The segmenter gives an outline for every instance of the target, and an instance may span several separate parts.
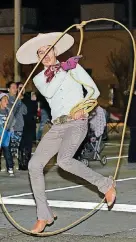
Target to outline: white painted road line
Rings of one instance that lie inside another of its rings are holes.
[[[107,160],[118,159],[120,157],[118,156],[110,156],[112,157],[107,157]],[[121,156],[121,158],[127,158],[129,156],[127,155],[123,155],[125,156]]]
[[[78,188],[82,187],[84,185],[78,185],[74,186],[70,186],[66,187],[58,188],[47,190],[44,192],[50,192],[59,191],[71,189]],[[5,197],[6,198],[11,198],[20,197],[32,195],[34,193],[23,193],[25,194],[13,195]]]
[[[115,181],[120,182],[125,181],[136,180],[136,177],[130,177],[128,178],[118,179]]]
[[[86,202],[70,201],[48,200],[48,202],[51,207],[64,208],[68,208],[72,209],[74,208],[79,209],[83,209],[90,210],[94,209],[94,207],[98,205],[98,203],[90,202]],[[35,206],[35,201],[32,199],[17,199],[3,198],[3,200],[4,204],[9,205],[13,205],[30,206]],[[136,205],[124,204],[115,204],[113,208],[112,207],[112,211],[125,212],[136,213]],[[102,204],[99,210],[108,211],[107,204]]]
[[[58,188],[47,190],[44,192],[49,192],[60,191],[65,190],[79,188],[84,186],[82,185],[78,185],[74,186],[70,186],[66,187]],[[24,194],[12,195],[4,197],[4,199],[9,198],[14,198],[28,196],[34,194],[32,193],[22,193]],[[125,181],[136,180],[136,177],[128,177],[130,178],[117,179],[116,182],[121,182]]]
[[[108,147],[115,146],[119,146],[120,148],[120,143],[105,143],[105,146],[110,146]],[[123,144],[123,146],[129,146],[129,143],[125,143],[127,144]]]

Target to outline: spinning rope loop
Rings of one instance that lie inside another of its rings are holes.
[[[13,110],[22,92],[30,79],[42,60],[60,39],[71,29],[75,27],[80,30],[80,40],[79,47],[77,55],[79,55],[80,54],[83,42],[83,27],[87,24],[91,22],[102,21],[107,21],[116,23],[123,27],[128,33],[130,36],[132,41],[134,54],[133,72],[132,79],[128,103],[125,116],[124,123],[121,140],[119,155],[115,171],[113,179],[114,180],[116,179],[121,159],[122,152],[125,134],[127,124],[127,120],[130,107],[132,98],[135,81],[136,67],[136,52],[135,41],[133,36],[127,27],[125,26],[121,23],[115,20],[106,18],[96,18],[98,19],[93,19],[86,21],[81,22],[81,24],[75,24],[66,29],[62,34],[46,52],[42,59],[38,62],[28,77],[22,88],[19,93],[10,111],[6,121],[4,127],[0,141],[0,147],[1,145],[4,133],[5,130],[10,117]],[[94,214],[103,204],[105,200],[105,198],[96,206],[91,211],[74,222],[65,227],[56,230],[52,232],[34,233],[33,233],[20,225],[14,220],[7,210],[7,209],[4,204],[2,199],[2,195],[0,193],[0,201],[4,214],[14,227],[25,234],[33,236],[45,237],[59,234],[72,228],[79,224]],[[71,110],[71,114],[83,108],[86,108],[84,112],[90,112],[97,104],[97,100],[92,100],[91,98],[92,94],[88,99],[79,104]],[[85,83],[79,82],[83,85]]]

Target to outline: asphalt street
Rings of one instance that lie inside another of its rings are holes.
[[[73,228],[61,234],[44,238],[39,238],[26,235],[17,230],[6,218],[0,209],[0,241],[3,242],[15,241],[19,242],[28,241],[61,241],[65,242],[70,241],[84,241],[109,242],[118,241],[122,242],[131,241],[136,241],[136,180],[136,173],[135,175],[136,164],[128,165],[127,162],[127,158],[123,158],[120,167],[117,179],[117,200],[112,210],[109,212],[105,203],[99,211],[85,221]],[[63,171],[55,165],[49,164],[45,171],[45,175],[46,191],[49,203],[55,213],[57,214],[58,218],[52,226],[45,229],[45,231],[52,231],[64,227],[90,212],[95,205],[101,201],[102,195],[98,193],[97,189],[78,177]],[[0,174],[0,191],[7,208],[10,213],[17,222],[22,226],[28,229],[31,229],[36,220],[36,209],[30,185],[28,173],[27,171],[21,171],[15,170],[15,177],[9,177],[6,171],[2,171]],[[120,140],[115,138],[115,139],[108,141],[103,151],[103,154],[107,155],[108,159],[107,164],[103,167],[99,161],[92,162],[88,165],[96,171],[106,176],[113,175],[115,170],[119,148],[119,144]],[[128,145],[128,141],[126,138],[123,150],[123,157],[127,157]]]

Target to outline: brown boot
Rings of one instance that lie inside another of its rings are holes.
[[[48,220],[37,220],[37,221],[32,230],[30,231],[33,233],[42,233],[40,232],[44,231],[45,228],[48,222]]]
[[[54,219],[50,220],[52,221],[44,220],[37,220],[37,221],[32,230],[30,231],[33,233],[42,233],[40,232],[44,231],[45,227],[48,226],[52,225],[55,219],[56,221],[57,217],[55,213],[54,215]]]
[[[116,198],[116,191],[114,185],[114,183],[112,186],[105,195],[105,196],[107,203],[108,207],[111,207],[113,204]]]

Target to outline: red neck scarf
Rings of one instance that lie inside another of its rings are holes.
[[[61,68],[65,71],[67,71],[71,69],[74,69],[76,66],[78,62],[81,57],[81,55],[79,56],[77,56],[69,58],[66,62],[62,62],[55,65],[49,66],[45,72],[44,71],[44,75],[47,77],[46,81],[47,83],[51,82],[52,79],[55,75]]]

